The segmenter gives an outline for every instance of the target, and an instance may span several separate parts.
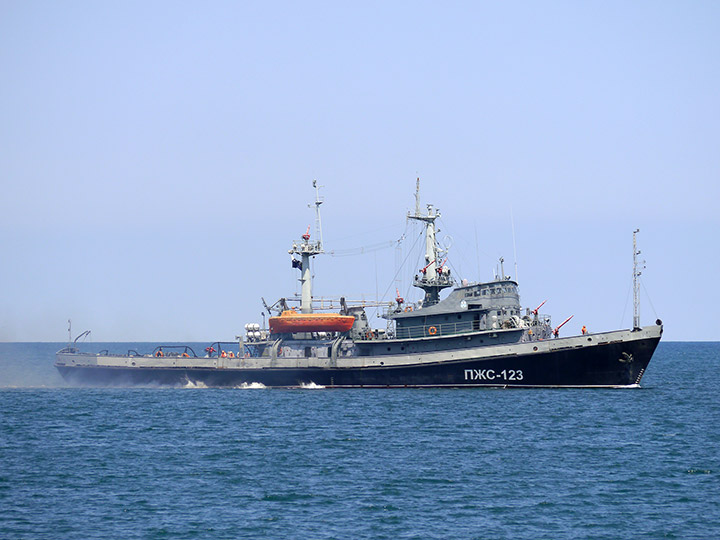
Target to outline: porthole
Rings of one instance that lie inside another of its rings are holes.
[[[538,347],[536,346],[534,346],[533,349],[533,351],[538,351]]]

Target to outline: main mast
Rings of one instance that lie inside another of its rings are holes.
[[[638,263],[637,256],[642,253],[637,248],[636,236],[640,229],[636,229],[633,233],[633,307],[634,311],[633,316],[633,329],[640,329],[640,318],[639,295],[639,278],[642,273]],[[640,263],[644,265],[644,261]]]
[[[407,218],[423,222],[426,228],[425,234],[426,238],[425,265],[420,271],[420,275],[416,275],[413,285],[424,290],[425,294],[423,305],[428,306],[433,305],[439,302],[439,294],[442,289],[453,285],[453,281],[450,275],[450,270],[444,267],[436,241],[436,235],[435,220],[441,217],[439,210],[428,204],[426,215],[420,213],[420,181],[418,177],[416,184],[416,197],[415,214],[408,213]]]
[[[293,259],[293,266],[301,268],[301,313],[312,313],[312,275],[310,265],[310,257],[323,253],[320,211],[320,205],[324,202],[319,193],[319,187],[316,180],[312,181],[316,192],[316,199],[314,203],[316,211],[316,232],[318,239],[315,243],[310,241],[310,226],[302,236],[302,240],[300,244],[293,242],[292,248],[288,251],[290,255],[298,254],[302,257],[300,261]]]

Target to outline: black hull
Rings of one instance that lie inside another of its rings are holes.
[[[515,354],[458,361],[450,360],[432,363],[365,368],[274,368],[250,369],[113,367],[56,365],[62,376],[71,383],[102,385],[196,385],[201,384],[210,387],[240,387],[259,383],[268,387],[299,387],[311,385],[340,388],[345,387],[574,387],[626,387],[638,384],[659,342],[660,336],[584,347],[576,347],[522,355]]]

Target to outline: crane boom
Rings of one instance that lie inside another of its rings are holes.
[[[566,324],[568,322],[575,316],[573,315],[572,315],[567,318],[553,330],[553,334],[557,336],[560,328]]]
[[[545,299],[542,303],[533,310],[531,311],[534,315],[538,315],[538,312],[541,307],[548,301],[546,300]]]

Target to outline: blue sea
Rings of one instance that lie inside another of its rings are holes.
[[[611,390],[587,389],[298,390],[141,387],[86,388],[66,385],[53,368],[54,353],[63,344],[41,343],[0,343],[0,539],[449,539],[720,539],[720,343],[661,343],[638,389]],[[150,351],[157,344],[93,344],[94,349]]]

